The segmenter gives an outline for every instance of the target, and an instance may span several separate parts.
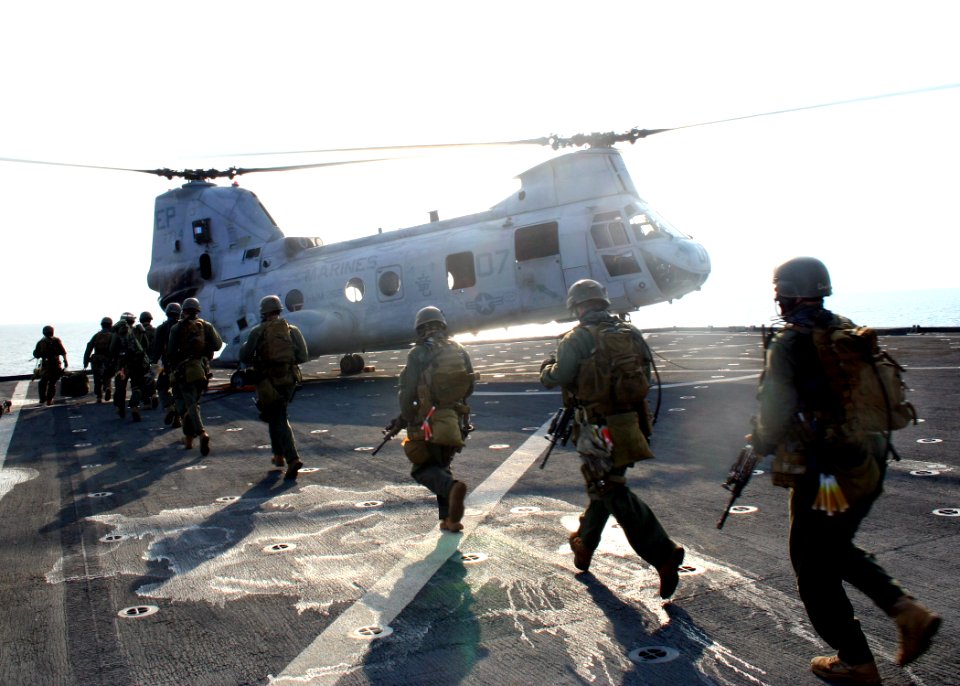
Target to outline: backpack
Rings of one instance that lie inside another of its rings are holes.
[[[292,365],[296,362],[293,342],[287,322],[281,319],[276,319],[263,324],[262,337],[259,343],[257,353],[261,360],[270,365]]]
[[[202,319],[187,319],[181,321],[179,325],[177,345],[178,352],[181,359],[197,359],[203,357],[206,349],[204,323]]]
[[[649,389],[649,380],[645,372],[646,365],[650,358],[649,349],[633,327],[624,322],[605,322],[598,325],[588,325],[584,327],[593,335],[595,345],[591,355],[580,363],[577,380],[577,399],[585,406],[604,416],[619,411],[631,410],[643,403]]]
[[[93,344],[93,353],[100,357],[108,357],[112,335],[111,331],[101,331],[94,335]]]
[[[418,394],[423,408],[434,406],[438,408],[450,408],[463,401],[470,389],[474,379],[468,371],[462,350],[455,342],[441,341],[435,338],[436,350],[424,371],[418,385]]]
[[[813,343],[831,389],[839,397],[842,416],[829,418],[835,433],[848,440],[855,440],[867,433],[897,430],[917,421],[916,409],[906,398],[906,386],[900,374],[905,370],[886,352],[879,349],[876,331],[868,327],[817,327],[812,330]]]

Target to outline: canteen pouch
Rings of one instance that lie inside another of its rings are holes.
[[[654,455],[641,429],[638,412],[629,412],[606,416],[606,424],[613,442],[612,455],[613,462],[616,467],[622,467],[638,461],[653,458]]]

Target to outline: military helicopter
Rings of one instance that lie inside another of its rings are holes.
[[[414,314],[427,304],[442,308],[451,331],[461,332],[570,319],[564,302],[569,285],[586,276],[606,285],[614,311],[623,314],[654,303],[673,300],[702,287],[711,270],[707,250],[656,214],[638,194],[614,142],[633,141],[657,131],[635,129],[623,134],[595,134],[564,139],[556,136],[512,143],[537,143],[560,148],[579,145],[588,147],[550,159],[519,174],[520,190],[483,212],[441,221],[434,213],[429,223],[326,245],[316,238],[286,236],[254,193],[236,185],[218,186],[210,180],[261,171],[291,170],[319,165],[217,170],[136,170],[188,181],[156,198],[152,256],[147,285],[158,293],[161,306],[193,296],[200,300],[204,317],[215,325],[227,343],[218,359],[221,364],[235,363],[241,343],[259,319],[259,300],[266,294],[279,294],[286,310],[285,317],[303,331],[311,357],[342,353],[341,372],[354,373],[364,369],[363,352],[409,345]]]

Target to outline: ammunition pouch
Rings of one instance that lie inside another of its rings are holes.
[[[402,444],[405,454],[410,462],[416,465],[420,465],[425,463],[430,460],[431,456],[429,447],[422,437],[418,439],[414,439],[410,437],[408,428],[408,436],[403,439]]]
[[[431,436],[429,440],[432,444],[457,448],[463,448],[464,442],[460,422],[460,415],[455,408],[436,409],[427,421],[431,429]]]

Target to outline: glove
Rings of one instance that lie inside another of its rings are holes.
[[[384,435],[391,434],[395,435],[408,426],[407,420],[399,416],[391,420],[390,424],[383,430]]]
[[[551,365],[556,364],[556,357],[552,355],[546,359],[541,363],[540,370],[541,374],[545,368]]]

